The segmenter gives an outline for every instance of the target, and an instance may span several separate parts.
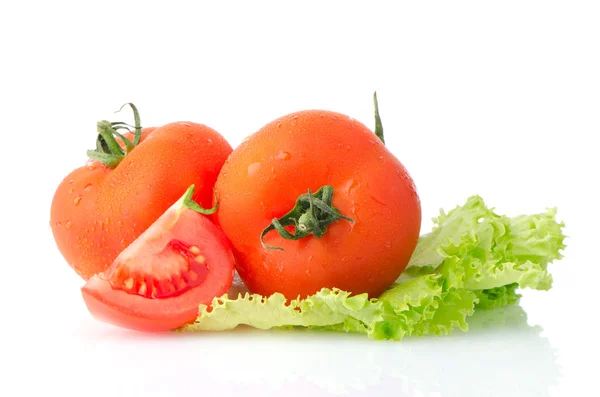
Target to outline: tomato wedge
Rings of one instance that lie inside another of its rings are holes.
[[[192,200],[194,187],[192,185],[183,197],[174,204],[116,258],[110,267],[104,272],[93,276],[82,288],[82,294],[88,309],[96,319],[126,328],[144,331],[164,331],[173,329],[194,321],[197,315],[199,304],[209,305],[215,297],[223,295],[231,286],[234,275],[234,259],[227,237],[206,217],[215,209],[205,210]]]

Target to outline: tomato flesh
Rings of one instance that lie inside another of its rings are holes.
[[[198,246],[188,244],[180,240],[173,239],[163,249],[147,259],[147,262],[141,262],[139,259],[127,265],[114,268],[107,276],[113,288],[123,290],[129,293],[136,294],[149,298],[163,298],[177,296],[203,283],[208,275],[208,267],[205,257]],[[158,271],[170,276],[166,279],[161,279],[154,276]]]
[[[122,327],[146,331],[164,331],[179,327],[193,321],[197,315],[199,304],[211,305],[212,299],[227,292],[232,284],[234,272],[234,260],[229,243],[221,231],[207,217],[176,203],[147,230],[117,257],[109,269],[91,278],[82,289],[83,298],[89,310],[95,318]]]

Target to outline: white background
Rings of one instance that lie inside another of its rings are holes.
[[[50,394],[103,396],[140,395],[295,395],[498,396],[559,396],[592,395],[597,391],[598,246],[600,94],[600,12],[597,2],[570,1],[312,2],[158,2],[99,1],[92,2],[42,1],[2,2],[0,6],[1,225],[0,298],[0,395]],[[308,108],[337,110],[373,126],[371,93],[377,89],[388,145],[414,177],[423,203],[424,232],[440,207],[451,208],[477,193],[502,214],[534,213],[556,205],[569,237],[564,259],[550,267],[556,281],[551,292],[525,291],[520,307],[473,320],[472,331],[441,338],[415,338],[396,343],[380,343],[352,335],[317,335],[306,332],[258,332],[243,330],[230,333],[156,336],[124,331],[94,321],[86,310],[78,291],[83,283],[65,263],[55,246],[48,223],[53,190],[67,173],[85,162],[85,150],[94,147],[96,120],[116,118],[113,111],[126,102],[135,102],[147,127],[184,119],[204,123],[219,131],[234,145],[269,121],[288,112]]]

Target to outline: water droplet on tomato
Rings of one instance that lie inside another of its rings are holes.
[[[253,177],[259,170],[261,165],[260,162],[254,162],[248,166],[248,177]]]
[[[307,277],[311,277],[311,273],[310,269],[307,269],[305,272],[305,273]]]
[[[89,183],[84,187],[84,191],[88,191],[92,190],[93,186],[91,183]]]
[[[187,127],[191,127],[191,124],[187,123],[183,122],[185,123],[180,123],[183,125]]]
[[[382,198],[374,196],[372,193],[370,196],[372,200],[376,202],[381,205],[386,206],[386,203]]]
[[[280,129],[282,125],[281,121],[278,121],[277,124],[277,128]]]
[[[95,170],[96,166],[95,168],[95,165],[91,164],[87,166],[87,169],[91,171]]]
[[[73,194],[74,193],[74,189],[72,188],[71,187],[68,191],[69,194]]]
[[[56,222],[55,225],[57,227],[62,227],[62,223],[60,222]]]
[[[264,200],[263,202],[262,200],[259,204],[261,209],[264,210],[265,208]]]
[[[392,247],[392,242],[389,240],[387,240],[384,242],[384,246],[389,249],[390,248]]]
[[[350,229],[349,231],[350,235],[352,233],[354,228],[356,224],[356,219],[354,206],[351,211],[351,218],[355,219],[354,220],[354,222],[346,222]]]
[[[104,222],[106,226],[107,224],[107,227],[110,223],[110,219],[107,217],[106,217]]]
[[[288,160],[291,156],[292,155],[288,152],[284,151],[280,151],[277,155],[276,158],[282,160]]]
[[[73,184],[74,182],[74,180],[72,179],[71,180],[70,179],[68,183],[70,184]]]
[[[91,229],[92,232],[96,232],[96,228],[93,226]]]
[[[74,205],[76,205],[77,206],[80,202],[82,198],[79,194],[78,196],[75,197],[73,201]]]
[[[357,186],[357,182],[353,179],[350,179],[345,183],[343,188],[345,193],[348,194]]]
[[[122,227],[124,223],[122,222],[124,221],[119,220],[117,223],[118,226],[121,227]]]
[[[69,229],[69,227],[70,229],[72,225],[71,221],[66,221],[65,223],[65,227]]]
[[[345,256],[341,258],[340,261],[342,262],[346,262],[348,259],[349,258]]]
[[[351,150],[351,146],[349,145],[347,145],[346,148],[347,151],[350,151]]]
[[[213,144],[213,142],[211,138],[208,138],[207,141],[208,144]]]
[[[127,245],[125,238],[124,240],[123,238],[120,242],[120,243],[122,247],[126,247]]]
[[[311,254],[307,259],[307,261],[312,261],[313,257]]]

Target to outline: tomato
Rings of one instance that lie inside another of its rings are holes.
[[[365,292],[376,297],[396,280],[406,266],[418,240],[421,222],[421,207],[414,183],[406,169],[384,144],[369,128],[348,116],[331,111],[307,110],[289,114],[271,122],[252,135],[234,150],[223,167],[215,185],[216,195],[220,201],[215,220],[232,243],[238,272],[251,291],[264,295],[280,292],[289,299],[310,295],[325,287],[342,289],[356,294]],[[275,223],[280,223],[281,231],[276,230]],[[322,209],[328,203],[329,213]]]
[[[193,210],[198,207],[191,200],[193,187],[121,253],[106,271],[90,278],[82,289],[83,298],[89,310],[97,319],[123,327],[143,331],[161,331],[173,329],[194,321],[198,313],[198,304],[209,305],[214,297],[223,295],[231,286],[234,274],[234,260],[229,243],[221,231],[204,215]]]
[[[124,156],[107,154],[106,141],[112,138],[124,149],[124,143],[116,138],[116,127],[101,121],[98,128],[105,136],[99,135],[98,150],[87,152],[92,158],[86,164],[70,173],[58,186],[52,201],[50,223],[57,246],[65,259],[81,277],[87,280],[94,274],[104,271],[124,248],[128,246],[180,197],[191,184],[196,186],[195,198],[201,205],[210,207],[213,199],[213,186],[222,165],[232,149],[226,140],[216,131],[204,125],[190,122],[176,122],[144,130],[139,143]],[[128,133],[129,141],[133,137]]]

